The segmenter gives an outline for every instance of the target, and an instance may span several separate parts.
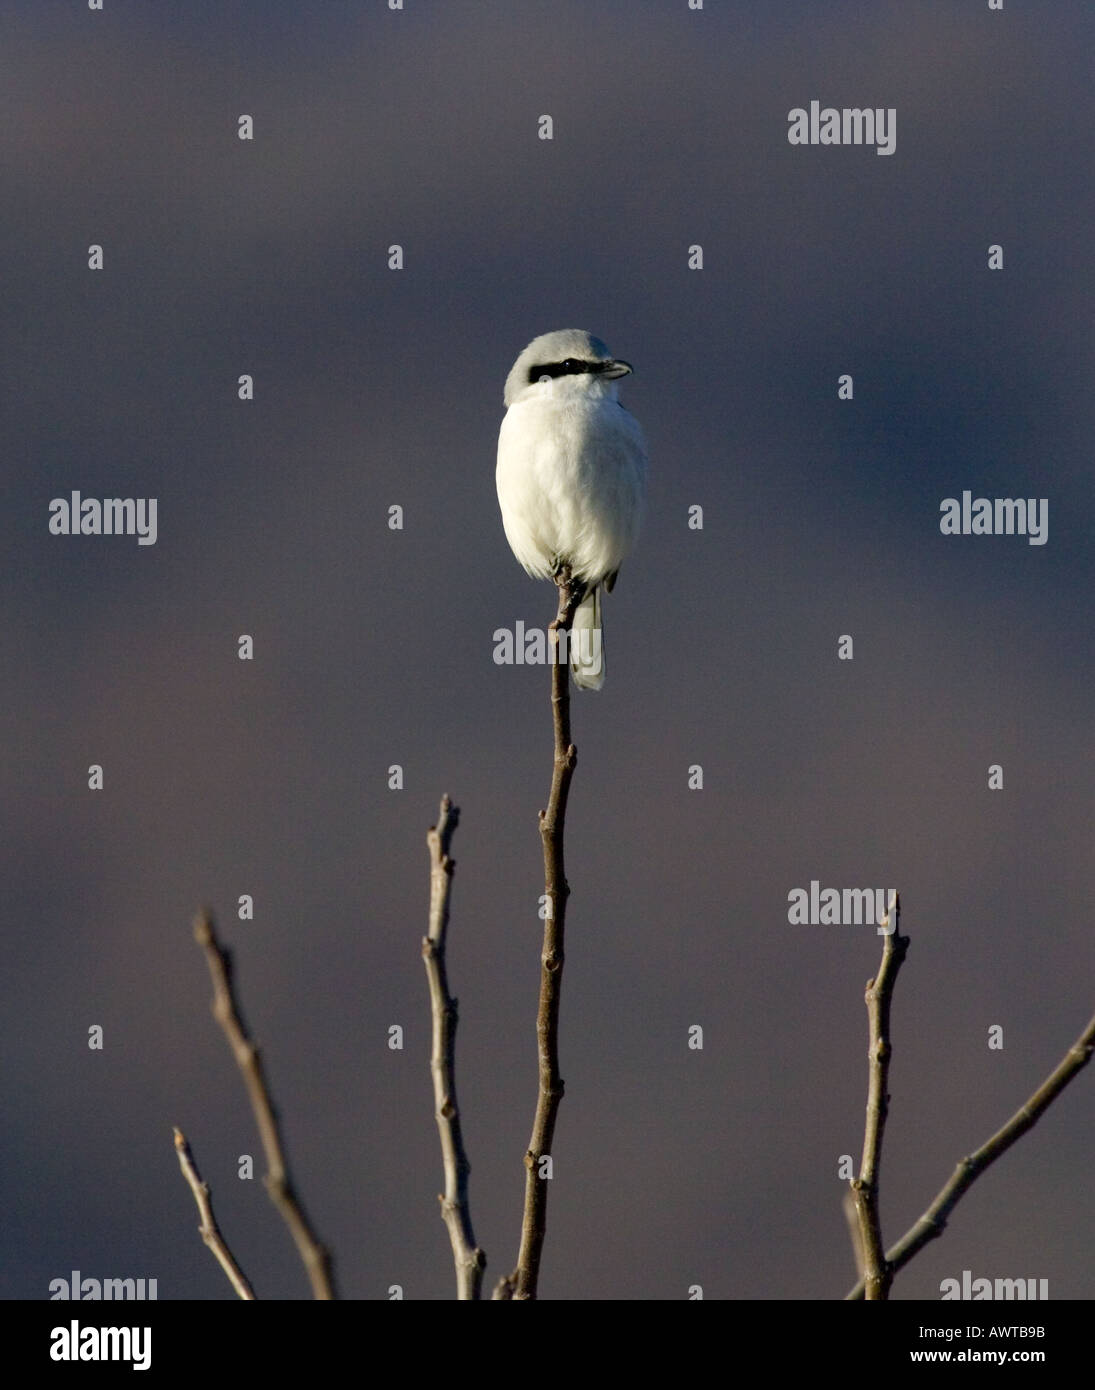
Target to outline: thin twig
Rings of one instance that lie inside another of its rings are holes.
[[[439,1199],[452,1246],[457,1278],[457,1297],[461,1300],[479,1300],[486,1255],[476,1244],[471,1223],[468,1199],[469,1162],[463,1145],[455,1082],[455,1037],[458,1019],[457,1002],[448,991],[445,956],[451,885],[455,862],[449,855],[451,840],[459,819],[459,810],[446,795],[442,797],[438,825],[429,829],[427,840],[431,864],[429,926],[422,948],[431,999],[432,1027],[431,1073],[433,1081],[435,1112],[442,1149],[446,1191]]]
[[[1093,1017],[1057,1067],[1007,1123],[971,1156],[962,1159],[951,1177],[922,1216],[887,1254],[886,1258],[893,1274],[904,1267],[927,1243],[941,1235],[955,1206],[974,1181],[1032,1127],[1061,1092],[1088,1063],[1095,1052],[1095,1017]],[[864,1286],[861,1281],[846,1297],[851,1301],[864,1296]]]
[[[199,1230],[203,1240],[220,1264],[240,1299],[250,1301],[256,1299],[252,1287],[228,1247],[219,1229],[213,1211],[209,1186],[202,1180],[187,1139],[181,1130],[174,1127],[174,1142],[181,1169],[193,1193],[201,1219]]]
[[[302,1259],[316,1300],[329,1300],[337,1297],[330,1254],[316,1238],[291,1181],[279,1131],[276,1112],[265,1079],[260,1052],[247,1035],[233,990],[230,955],[218,943],[212,918],[203,912],[194,920],[195,939],[204,950],[214,989],[213,1013],[225,1033],[246,1085],[264,1152],[268,1171],[264,1180],[268,1194],[288,1227]]]
[[[526,1182],[521,1241],[516,1270],[495,1289],[494,1299],[535,1299],[545,1233],[548,1180],[541,1175],[541,1159],[550,1155],[558,1108],[565,1089],[558,1062],[558,1029],[564,950],[565,911],[568,894],[564,863],[564,834],[567,797],[578,753],[570,738],[569,693],[569,665],[559,659],[559,631],[569,631],[585,588],[579,583],[572,583],[568,567],[556,574],[559,598],[556,619],[549,625],[554,739],[553,773],[548,807],[539,817],[544,859],[546,900],[541,979],[537,1026],[539,1077],[538,1099],[529,1147],[525,1155]]]
[[[910,943],[899,934],[900,898],[896,896],[880,926],[890,929],[884,936],[882,959],[878,975],[867,983],[865,998],[869,1020],[869,1079],[863,1154],[859,1177],[850,1183],[860,1234],[865,1296],[868,1300],[881,1301],[887,1299],[893,1273],[886,1260],[882,1239],[879,1205],[879,1178],[882,1146],[889,1099],[887,1087],[892,1048],[890,1041],[890,1012],[895,982]]]

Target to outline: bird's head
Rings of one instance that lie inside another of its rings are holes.
[[[506,381],[504,400],[507,407],[519,400],[534,399],[538,395],[582,393],[616,399],[616,380],[632,371],[630,363],[614,358],[602,341],[584,330],[568,329],[544,334],[532,341],[518,357]]]

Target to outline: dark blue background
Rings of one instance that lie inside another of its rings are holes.
[[[453,1296],[427,1057],[425,832],[446,790],[462,807],[448,969],[461,1006],[458,1070],[476,1230],[492,1281],[513,1266],[533,1105],[541,868],[535,813],[547,798],[551,753],[546,671],[492,664],[494,629],[549,620],[555,596],[526,578],[507,550],[493,487],[504,376],[531,337],[561,327],[589,328],[637,368],[621,392],[650,439],[649,525],[605,610],[612,668],[602,693],[575,696],[563,1076],[542,1296],[585,1298],[838,1298],[853,1279],[836,1164],[861,1149],[866,1081],[864,987],[880,951],[869,928],[788,928],[787,892],[802,885],[899,886],[912,947],[898,986],[882,1209],[889,1243],[1053,1067],[1092,1013],[1092,354],[1091,7],[959,4],[502,3],[128,4],[105,7],[5,5],[0,97],[3,729],[2,1294],[42,1299],[55,1276],[158,1277],[160,1298],[233,1296],[202,1242],[170,1142],[173,1123],[188,1132],[228,1237],[262,1297],[303,1298],[308,1286],[260,1183],[236,1180],[236,1156],[259,1151],[238,1075],[208,1009],[209,983],[188,922],[201,901],[218,910],[282,1114],[298,1182],[351,1298]],[[894,1296],[933,1298],[949,1276],[1048,1277],[1051,1298],[1094,1296],[1090,1151],[1095,1076],[1085,1075],[963,1202],[948,1232],[899,1277]],[[963,491],[1049,498],[1049,541],[940,536],[938,503]],[[158,543],[49,535],[48,502],[71,493],[159,498]],[[787,111],[822,104],[897,108],[897,153],[788,145]],[[241,893],[256,896],[255,922],[234,919]],[[255,636],[255,662],[236,660],[238,634]],[[254,374],[255,401],[236,400],[239,374]],[[87,791],[89,764],[105,766],[106,790]],[[854,402],[836,400],[840,374],[855,376]]]

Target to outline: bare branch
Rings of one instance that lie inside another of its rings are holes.
[[[248,1301],[256,1299],[252,1287],[236,1261],[223,1238],[214,1216],[209,1187],[201,1178],[188,1142],[182,1131],[174,1127],[174,1142],[182,1172],[192,1190],[201,1218],[200,1233],[204,1242],[217,1259],[239,1297]]]
[[[890,1040],[890,1009],[897,976],[906,954],[909,939],[899,936],[900,899],[896,896],[880,926],[891,928],[884,938],[881,966],[877,976],[868,982],[865,996],[869,1020],[869,1080],[863,1153],[859,1177],[850,1183],[859,1228],[865,1297],[869,1300],[887,1299],[893,1275],[884,1255],[879,1208],[879,1176],[883,1137],[888,1108],[888,1075],[892,1051]]]
[[[455,863],[449,855],[451,840],[459,819],[459,811],[446,796],[442,798],[438,826],[430,828],[427,838],[431,864],[429,926],[422,948],[431,997],[432,1029],[431,1069],[435,1104],[435,1115],[440,1135],[446,1190],[440,1197],[442,1215],[449,1232],[456,1270],[458,1300],[479,1300],[486,1254],[476,1245],[469,1212],[468,1195],[469,1164],[463,1144],[455,1083],[455,1037],[458,1019],[457,1000],[450,996],[447,981],[445,954],[451,886]]]
[[[974,1181],[1032,1127],[1055,1099],[1089,1062],[1095,1049],[1095,1017],[1093,1017],[1057,1067],[1007,1123],[971,1156],[962,1159],[951,1177],[922,1216],[886,1255],[892,1273],[899,1271],[929,1242],[941,1235],[955,1206]],[[846,1297],[855,1300],[864,1297],[864,1286],[861,1281]]]
[[[570,631],[574,614],[583,597],[584,585],[572,582],[569,568],[562,568],[555,577],[559,595],[556,619],[549,625],[549,648],[551,657],[554,746],[553,773],[548,808],[539,815],[545,870],[546,909],[537,1028],[539,1072],[538,1099],[529,1147],[525,1155],[526,1185],[522,1232],[517,1267],[495,1290],[494,1299],[535,1299],[545,1230],[548,1180],[540,1176],[541,1159],[550,1154],[558,1108],[565,1089],[558,1064],[558,1026],[564,956],[565,911],[568,894],[564,864],[564,833],[567,798],[578,752],[570,740],[569,691],[569,666],[559,660],[559,631]]]
[[[211,917],[203,912],[196,917],[194,925],[195,939],[204,950],[214,989],[213,1013],[225,1033],[245,1082],[264,1152],[268,1171],[264,1180],[268,1194],[288,1227],[302,1259],[316,1299],[327,1300],[337,1298],[330,1255],[315,1236],[291,1181],[279,1131],[276,1112],[265,1079],[260,1052],[247,1036],[232,986],[230,956],[219,945]]]

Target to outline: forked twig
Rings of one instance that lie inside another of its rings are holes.
[[[1051,1074],[1004,1126],[973,1154],[960,1161],[951,1177],[922,1216],[887,1253],[886,1259],[892,1275],[898,1272],[928,1243],[941,1235],[955,1206],[974,1181],[1033,1126],[1054,1100],[1090,1061],[1095,1049],[1095,1018],[1094,1016]],[[864,1298],[864,1283],[861,1279],[845,1298],[855,1300]]]
[[[879,1205],[879,1177],[883,1138],[888,1108],[888,1075],[892,1051],[890,1040],[890,1011],[896,979],[907,952],[908,939],[899,936],[900,900],[896,896],[881,924],[884,931],[882,962],[877,976],[868,982],[865,996],[869,1020],[869,1080],[863,1152],[860,1173],[850,1186],[858,1223],[859,1241],[856,1255],[862,1259],[865,1296],[869,1301],[887,1299],[893,1272],[886,1259],[882,1239]]]
[[[268,1171],[264,1180],[268,1194],[288,1227],[302,1259],[316,1299],[329,1300],[337,1297],[330,1254],[314,1234],[290,1177],[278,1126],[277,1115],[265,1079],[260,1052],[247,1035],[232,986],[230,957],[217,940],[212,918],[203,911],[194,921],[194,938],[204,950],[214,989],[213,1014],[223,1029],[245,1082],[264,1152]]]

